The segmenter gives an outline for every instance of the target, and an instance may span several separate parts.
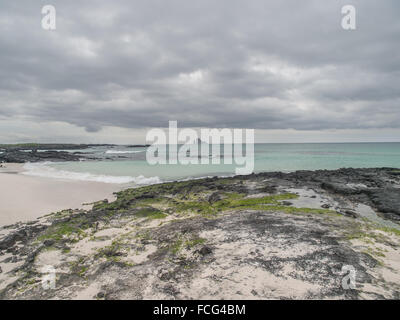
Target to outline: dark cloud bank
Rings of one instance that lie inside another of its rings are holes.
[[[96,132],[107,126],[134,128],[166,126],[169,120],[178,120],[180,126],[239,127],[266,129],[292,129],[302,130],[399,128],[400,74],[400,2],[396,0],[330,1],[307,0],[216,1],[126,1],[122,0],[50,1],[57,8],[57,31],[44,31],[41,27],[41,7],[49,2],[2,0],[0,4],[0,118],[3,122],[18,119],[34,122],[59,121],[86,128],[87,132]],[[346,31],[341,28],[341,6],[352,3],[357,8],[357,31]]]

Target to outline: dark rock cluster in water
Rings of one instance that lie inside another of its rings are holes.
[[[29,152],[23,151],[7,151],[0,155],[0,162],[13,163],[37,162],[48,161],[56,162],[59,161],[78,161],[81,157],[72,153],[64,151],[46,151],[38,152],[35,150]]]
[[[82,152],[68,152],[62,150],[77,150],[86,149],[90,147],[109,146],[113,145],[106,145],[70,144],[22,144],[20,145],[0,145],[0,162],[11,163],[39,162],[46,161],[50,161],[54,162],[61,161],[77,161],[83,158],[93,159],[93,155]]]

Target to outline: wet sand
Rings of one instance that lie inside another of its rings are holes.
[[[114,199],[113,193],[127,187],[126,185],[116,184],[110,184],[98,182],[90,182],[63,180],[29,176],[21,174],[23,164],[3,164],[0,170],[0,226],[12,224],[21,221],[29,221],[50,213],[70,208],[74,209],[84,207],[83,204],[105,199]]]

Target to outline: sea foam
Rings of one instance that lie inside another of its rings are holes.
[[[104,153],[109,154],[124,154],[139,153],[144,152],[144,150],[128,151],[122,151],[112,150],[108,150]]]
[[[144,177],[142,174],[136,177],[130,176],[122,176],[100,175],[84,172],[75,172],[63,170],[58,170],[48,165],[52,163],[47,162],[43,163],[26,163],[23,168],[27,171],[22,172],[22,174],[32,176],[44,177],[69,180],[82,181],[102,182],[105,183],[120,184],[133,183],[137,185],[147,185],[160,183],[162,182],[160,178],[156,176],[154,177]]]

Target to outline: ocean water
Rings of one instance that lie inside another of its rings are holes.
[[[235,174],[235,168],[244,166],[232,164],[185,165],[179,164],[151,165],[146,162],[146,148],[131,148],[123,146],[99,147],[82,150],[70,150],[94,154],[102,160],[92,161],[29,164],[25,164],[25,174],[37,176],[54,177],[52,178],[103,182],[110,183],[128,184],[133,186],[150,184],[162,182],[212,176],[230,176]],[[303,144],[255,144],[254,149],[254,172],[271,171],[281,171],[288,172],[298,170],[335,169],[346,167],[360,168],[375,167],[389,167],[400,168],[400,143],[305,143]]]

